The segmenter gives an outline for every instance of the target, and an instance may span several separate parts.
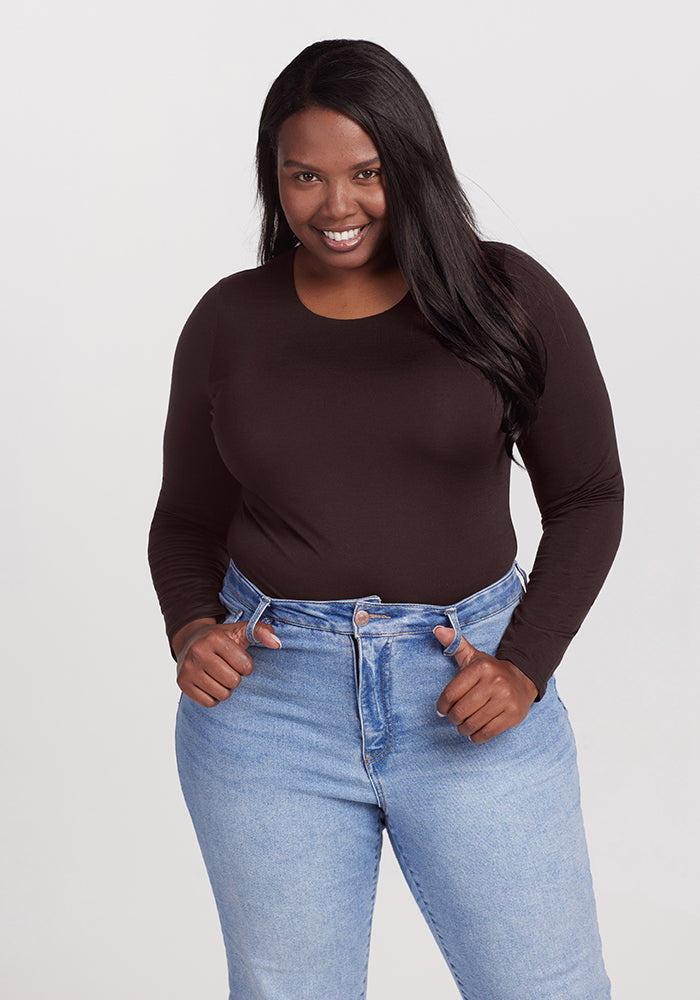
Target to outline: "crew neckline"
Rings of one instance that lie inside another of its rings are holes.
[[[297,290],[294,275],[294,262],[297,248],[293,247],[289,252],[288,267],[288,276],[291,295],[299,310],[316,319],[326,322],[346,324],[353,323],[361,323],[381,317],[385,317],[407,303],[411,295],[410,289],[407,289],[403,296],[395,303],[386,309],[360,317],[329,317],[312,310],[302,301]]]

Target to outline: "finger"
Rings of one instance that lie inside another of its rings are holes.
[[[500,713],[478,730],[470,735],[471,741],[476,744],[481,744],[506,731],[511,726],[506,713]]]
[[[241,676],[234,672],[234,677],[230,684],[223,684],[207,673],[202,674],[192,681],[198,688],[218,701],[226,700],[234,689],[241,683]]]
[[[441,693],[436,704],[436,708],[439,715],[446,716],[457,701],[468,693],[479,682],[479,672],[470,667],[466,667],[459,672],[446,686]]]
[[[217,654],[215,650],[210,649],[197,653],[193,651],[178,664],[178,682],[183,686],[187,684],[195,685],[213,697],[220,700],[225,697],[241,682],[241,672],[234,667],[229,660],[234,659],[244,667],[244,662],[250,659],[242,650],[238,649],[238,657],[230,655],[225,658]],[[228,654],[233,651],[225,650]]]
[[[443,647],[447,647],[454,639],[456,633],[454,629],[446,626],[437,626],[432,630],[434,634]],[[463,634],[462,639],[455,653],[455,657],[464,657],[468,658],[478,652]]]
[[[225,687],[230,688],[235,687],[240,681],[241,675],[248,676],[252,671],[254,665],[252,659],[248,654],[236,647],[238,654],[227,659],[218,654],[207,659],[203,664],[203,671]],[[235,666],[229,660],[235,659]]]
[[[181,683],[180,686],[186,696],[196,703],[206,708],[213,707],[220,702],[192,683]]]
[[[276,635],[272,626],[267,623],[258,621],[253,630],[253,634],[256,642],[269,648],[281,648],[282,644],[280,639]],[[246,637],[246,629],[248,624],[248,620],[241,620],[228,626],[222,631],[233,639],[238,646],[242,645],[246,647],[250,645]]]
[[[453,704],[447,715],[448,720],[458,727],[481,713],[481,724],[488,722],[500,709],[491,704],[490,715],[488,707],[491,700],[485,685],[477,683],[468,693]],[[471,730],[477,730],[481,725],[474,725]]]
[[[256,640],[269,648],[282,648],[282,642],[276,634],[273,627],[267,623],[257,622],[253,633]]]
[[[465,716],[457,726],[459,732],[470,737],[492,721],[493,719],[502,714],[499,708],[495,706],[492,701],[488,701],[476,711]]]
[[[218,660],[227,668],[239,674],[247,676],[253,671],[254,661],[246,650],[249,646],[245,638],[245,624],[234,633],[223,630],[211,633],[211,644],[206,656],[200,662],[201,668],[224,680],[214,666],[214,661]]]

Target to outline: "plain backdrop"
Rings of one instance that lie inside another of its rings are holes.
[[[124,1],[118,3],[28,1],[5,13],[0,53],[2,84],[2,472],[2,734],[3,994],[15,998],[221,1000],[226,994],[225,962],[215,908],[176,776],[172,731],[179,692],[146,562],[146,537],[159,486],[162,436],[174,344],[195,301],[220,277],[255,263],[254,147],[259,110],[271,81],[301,48],[320,37],[365,37],[387,46],[412,69],[434,104],[460,177],[488,237],[516,244],[537,258],[565,286],[586,321],[612,398],[627,491],[624,538],[608,581],[556,675],[577,733],[585,814],[605,951],[616,1000],[695,995],[698,936],[698,660],[689,623],[698,603],[697,544],[697,135],[691,71],[696,62],[689,4],[550,0],[417,5],[391,0],[378,5]],[[370,962],[369,996],[445,1000],[459,995],[385,842]],[[540,524],[525,472],[514,470],[513,504],[522,564],[530,568]]]

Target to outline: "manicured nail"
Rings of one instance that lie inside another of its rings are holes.
[[[276,636],[273,636],[277,644],[277,648],[281,648],[282,646],[281,640]]]
[[[438,716],[442,717],[442,718],[446,717],[444,713],[441,713],[438,709],[437,712]]]

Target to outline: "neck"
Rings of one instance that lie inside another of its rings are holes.
[[[408,285],[392,254],[391,260],[372,261],[372,266],[357,268],[317,268],[317,261],[301,246],[295,251],[294,266],[294,280],[298,297],[311,310],[327,317],[344,318],[357,318],[382,312],[399,302],[407,292]]]

